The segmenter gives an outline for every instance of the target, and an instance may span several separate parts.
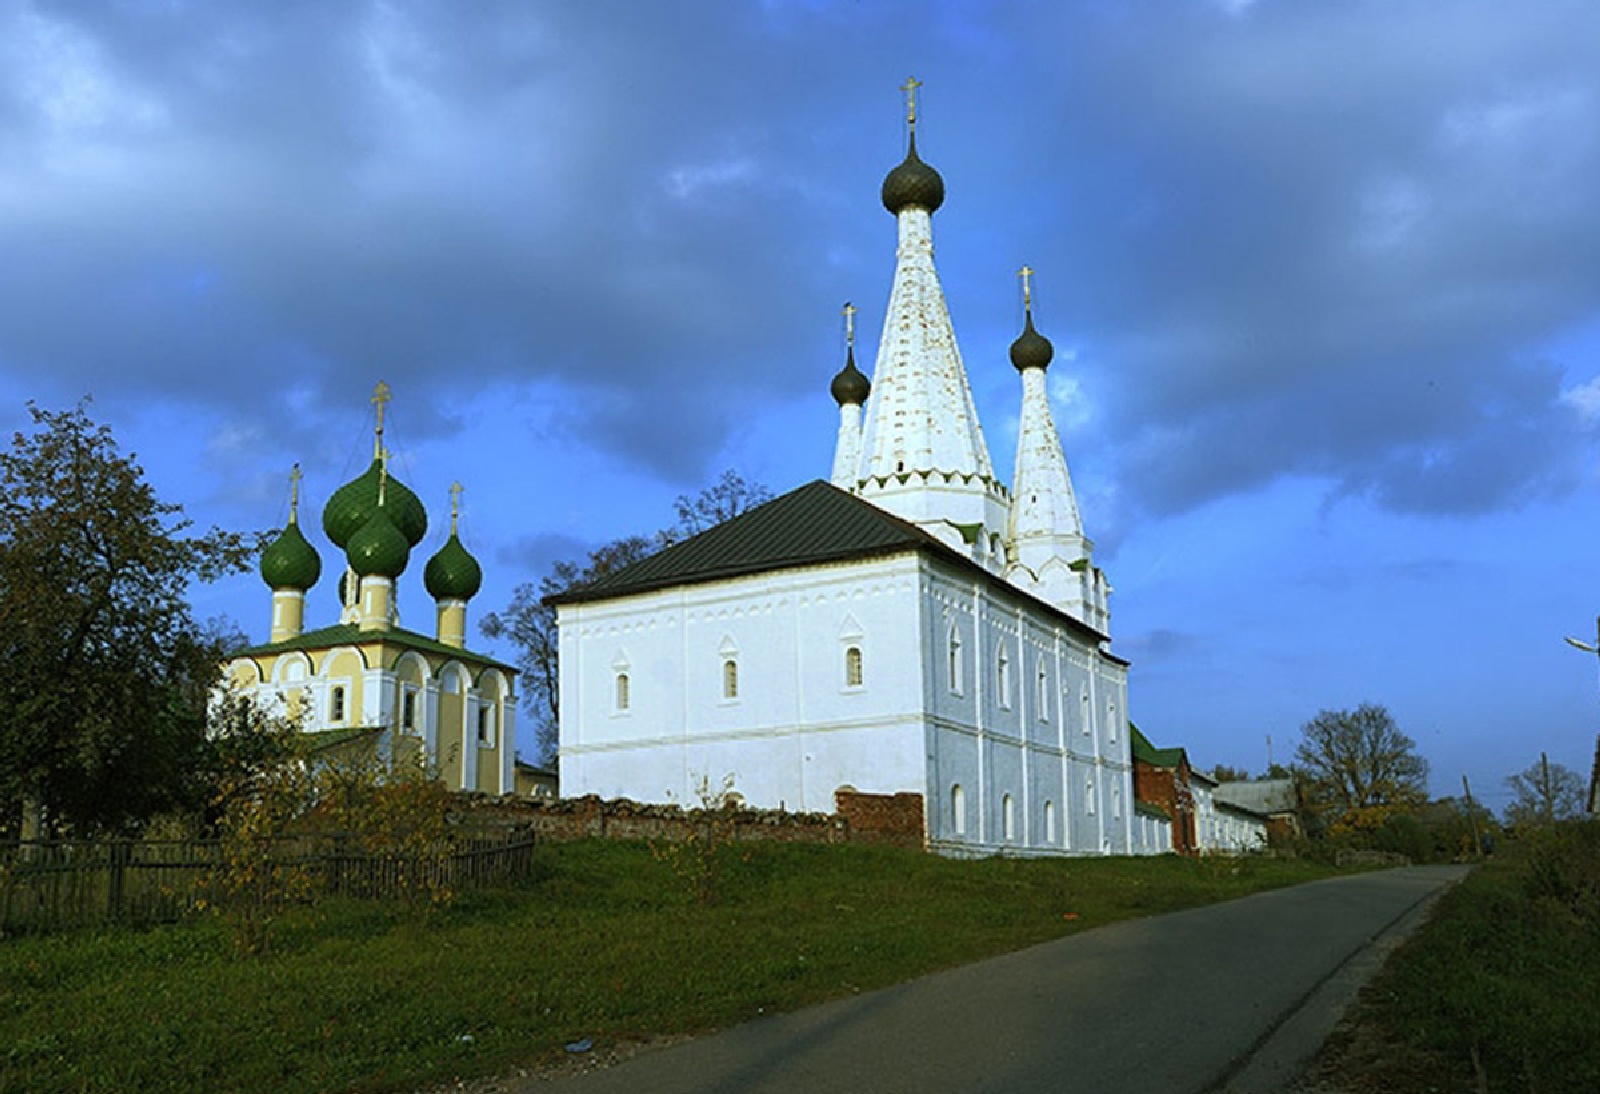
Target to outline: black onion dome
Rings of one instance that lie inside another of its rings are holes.
[[[1032,368],[1046,369],[1053,358],[1053,345],[1049,340],[1036,331],[1030,313],[1026,320],[1025,329],[1010,347],[1010,359],[1019,372]]]
[[[351,537],[366,524],[378,506],[380,481],[384,476],[382,461],[375,459],[365,472],[333,493],[323,511],[323,528],[329,539],[342,550],[347,548]],[[391,474],[384,489],[385,506],[394,525],[402,532],[410,548],[416,546],[425,536],[427,528],[426,510],[415,494]]]
[[[830,389],[833,397],[840,406],[864,404],[870,393],[871,385],[866,376],[860,372],[855,363],[852,346],[847,352],[847,360],[845,366],[832,380]]]
[[[906,207],[917,206],[924,208],[931,214],[941,206],[944,199],[944,183],[938,171],[917,157],[914,134],[912,134],[905,160],[889,172],[882,185],[881,195],[884,206],[894,215]]]
[[[368,520],[350,536],[345,550],[350,567],[358,576],[381,576],[393,579],[403,572],[409,559],[410,546],[405,535],[397,526],[391,516],[392,509],[385,498],[385,505],[375,506]]]
[[[453,532],[441,549],[429,559],[424,570],[424,584],[430,596],[436,600],[468,600],[480,590],[482,581],[481,567]]]
[[[273,590],[288,589],[304,591],[313,587],[321,575],[321,563],[319,555],[300,530],[297,521],[292,519],[281,534],[263,550],[259,566],[262,578]]]

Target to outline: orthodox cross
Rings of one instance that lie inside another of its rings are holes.
[[[371,400],[376,409],[375,452],[375,458],[381,458],[383,454],[384,417],[386,404],[391,400],[390,387],[384,382],[379,380]]]
[[[916,89],[923,84],[913,77],[909,77],[907,81],[901,88],[907,95],[908,123],[914,132],[916,122]]]
[[[1025,312],[1031,313],[1031,279],[1035,271],[1030,266],[1024,265],[1019,272],[1022,283]]]
[[[843,308],[846,324],[847,347],[853,348],[854,336],[854,316],[857,310],[855,306],[851,303],[847,302]]]

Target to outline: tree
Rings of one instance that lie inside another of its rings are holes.
[[[1510,776],[1505,780],[1515,799],[1505,808],[1506,824],[1519,827],[1552,825],[1560,821],[1579,818],[1584,814],[1586,786],[1580,776],[1562,764],[1549,762],[1546,755],[1541,753],[1540,760],[1521,772]]]
[[[1212,769],[1211,776],[1218,783],[1251,781],[1251,776],[1247,770],[1219,763]]]
[[[677,523],[651,536],[632,536],[607,543],[593,550],[584,562],[558,561],[537,583],[523,582],[515,588],[511,602],[500,612],[491,613],[480,622],[480,629],[487,638],[507,638],[517,649],[525,710],[532,724],[535,755],[544,760],[553,757],[557,743],[559,703],[558,636],[556,608],[549,602],[553,597],[580,588],[767,501],[771,495],[764,486],[746,480],[734,470],[726,470],[717,481],[693,497],[680,494],[675,503]]]
[[[1401,731],[1385,707],[1365,703],[1353,711],[1324,710],[1301,727],[1302,739],[1295,756],[1304,773],[1313,802],[1331,823],[1355,823],[1357,827],[1375,827],[1388,812],[1416,809],[1426,802],[1427,761],[1415,753],[1415,742]]]
[[[184,597],[190,583],[246,568],[255,540],[217,531],[193,537],[179,507],[159,500],[132,456],[121,453],[108,427],[91,422],[84,405],[54,413],[29,404],[33,432],[18,432],[0,456],[0,828],[28,811],[58,828],[86,832],[129,829],[158,813],[197,807],[208,793],[194,773],[212,769],[206,726],[207,701],[218,671],[219,642],[194,622]]]

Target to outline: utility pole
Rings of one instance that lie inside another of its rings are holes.
[[[1463,773],[1462,780],[1467,811],[1471,826],[1474,849],[1474,858],[1479,859],[1483,858],[1482,845],[1477,816],[1467,776]]]

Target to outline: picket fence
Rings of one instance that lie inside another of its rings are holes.
[[[304,899],[345,896],[374,899],[413,899],[421,892],[489,887],[517,882],[528,875],[536,838],[529,832],[510,832],[503,835],[458,839],[421,853],[368,853],[354,837],[335,835],[281,838],[255,850],[251,860],[260,890],[252,897],[252,885],[224,884],[230,868],[229,847],[217,840],[31,841],[0,843],[0,933],[44,931],[106,923],[149,923],[175,921],[221,899],[273,899],[276,894],[265,891],[277,877],[295,876],[297,893]],[[238,854],[231,857],[236,878]]]

